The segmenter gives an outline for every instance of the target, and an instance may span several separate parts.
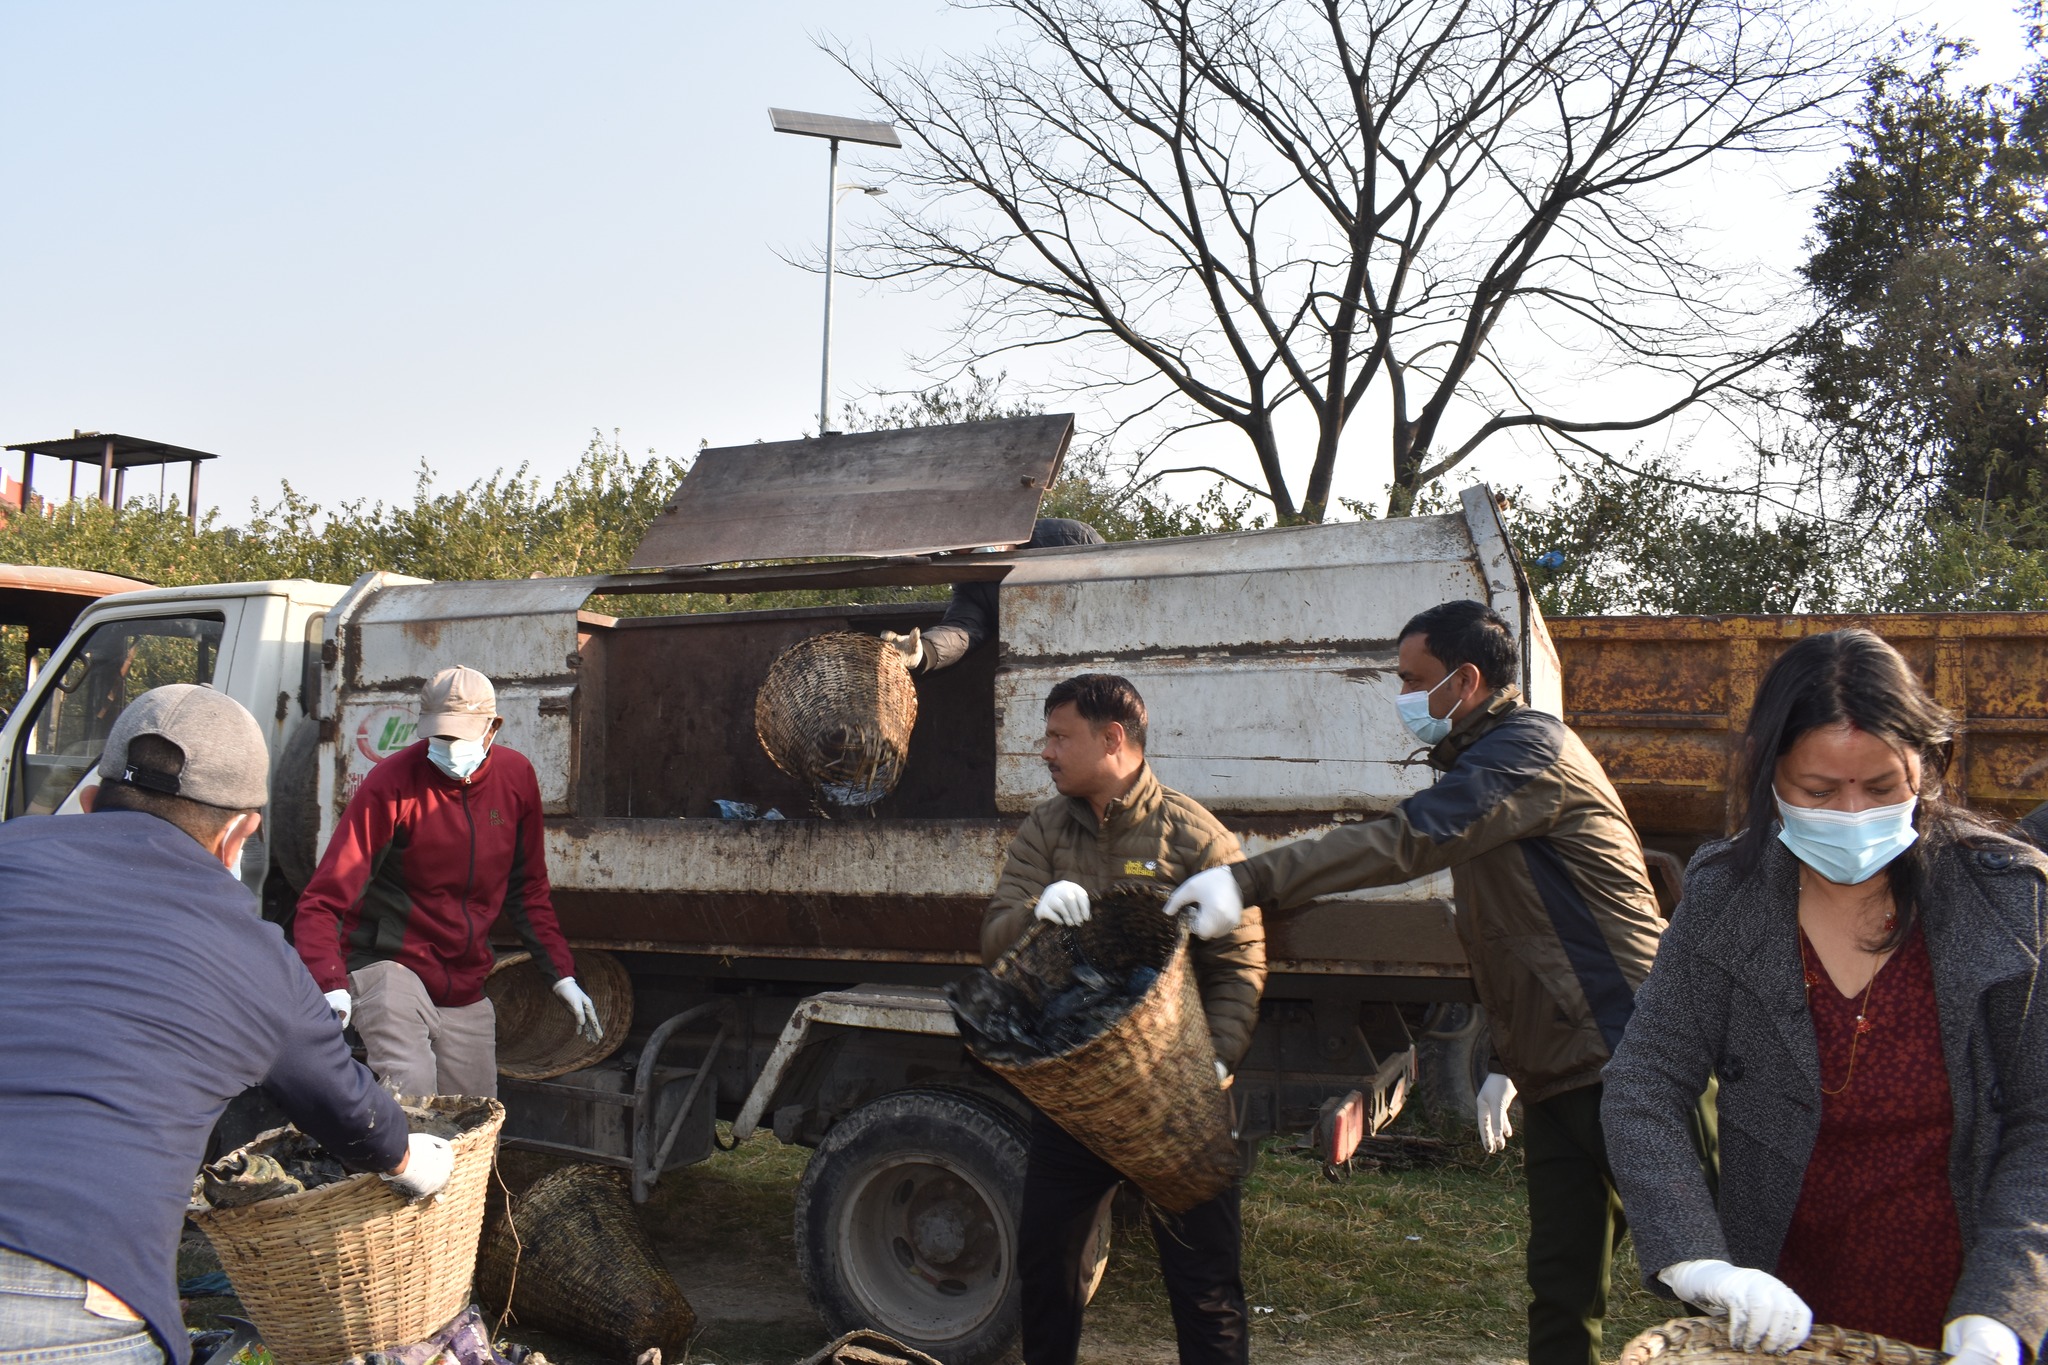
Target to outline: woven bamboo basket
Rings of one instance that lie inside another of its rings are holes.
[[[790,647],[774,659],[756,696],[755,719],[760,744],[779,768],[806,784],[820,802],[851,809],[872,806],[894,790],[906,762],[918,706],[915,686],[900,653],[874,636],[840,632],[813,636]]]
[[[496,1012],[498,1074],[522,1080],[548,1079],[600,1063],[625,1043],[633,1016],[633,991],[628,973],[613,954],[593,949],[576,950],[576,980],[592,1000],[604,1025],[602,1042],[591,1043],[577,1031],[574,1015],[562,1004],[529,952],[511,953],[495,962],[483,988]]]
[[[990,971],[1039,1005],[1071,983],[1077,955],[1104,969],[1124,972],[1141,965],[1159,969],[1159,979],[1120,1020],[1092,1039],[1063,1054],[1021,1065],[980,1058],[1059,1125],[1138,1186],[1151,1202],[1166,1213],[1182,1213],[1223,1193],[1241,1169],[1228,1098],[1217,1082],[1213,1046],[1187,947],[1187,924],[1161,913],[1167,891],[1150,883],[1121,883],[1096,899],[1092,918],[1072,929],[1037,920]]]
[[[1619,1365],[1648,1365],[1652,1362],[1715,1362],[1719,1365],[1740,1365],[1745,1362],[1768,1365],[1938,1365],[1947,1358],[1940,1353],[1880,1336],[1817,1323],[1805,1344],[1783,1356],[1741,1351],[1731,1345],[1724,1320],[1697,1317],[1675,1320],[1644,1332],[1628,1344],[1619,1357]]]
[[[496,1100],[437,1096],[417,1103],[469,1124],[453,1141],[455,1167],[445,1190],[430,1200],[409,1204],[374,1174],[231,1209],[194,1208],[188,1215],[208,1236],[249,1318],[254,1322],[277,1365],[333,1365],[354,1355],[423,1341],[468,1306],[488,1183],[505,1110]],[[246,1148],[262,1151],[294,1130],[280,1128],[257,1137]]]
[[[636,1218],[620,1171],[580,1163],[555,1170],[513,1199],[509,1213],[501,1203],[492,1216],[477,1269],[478,1300],[495,1317],[509,1309],[519,1324],[582,1341],[630,1360],[653,1346],[672,1356],[684,1348],[695,1325],[695,1314]]]

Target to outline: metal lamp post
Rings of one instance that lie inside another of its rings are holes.
[[[830,143],[827,233],[819,421],[819,435],[830,432],[830,364],[833,298],[836,257],[836,226],[837,204],[843,189],[859,189],[873,196],[886,192],[877,187],[840,185],[838,181],[839,148],[842,141],[900,149],[901,142],[892,123],[845,118],[776,108],[770,108],[771,123],[776,132],[827,139]]]

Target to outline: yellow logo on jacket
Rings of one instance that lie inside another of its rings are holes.
[[[1126,860],[1123,869],[1123,875],[1129,877],[1156,877],[1160,875],[1159,864],[1152,860]]]

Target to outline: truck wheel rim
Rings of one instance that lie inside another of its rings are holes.
[[[1016,1232],[1006,1205],[978,1176],[944,1153],[925,1152],[899,1153],[863,1173],[849,1193],[837,1240],[840,1267],[853,1296],[875,1326],[896,1336],[941,1343],[967,1336],[1000,1311],[1012,1274],[1010,1251]]]

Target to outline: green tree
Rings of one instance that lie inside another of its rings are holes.
[[[2034,66],[2025,78],[2003,85],[1964,85],[1954,71],[1968,48],[1945,43],[1916,69],[1890,58],[1873,68],[1859,113],[1850,123],[1851,154],[1829,183],[1818,211],[1812,254],[1802,270],[1822,313],[1802,349],[1803,389],[1811,413],[1830,443],[1832,464],[1852,492],[1851,513],[1868,519],[1945,513],[1967,529],[1982,507],[2025,497],[2048,470],[2048,169],[2048,107],[2040,102],[2048,72],[2036,30]],[[2016,513],[2005,518],[2020,533],[2036,534],[2036,518]]]

